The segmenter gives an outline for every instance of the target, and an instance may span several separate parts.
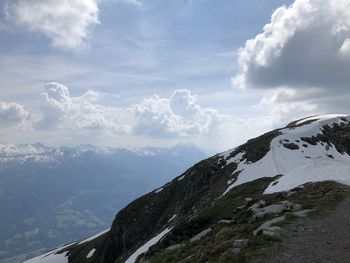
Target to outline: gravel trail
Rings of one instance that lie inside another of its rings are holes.
[[[294,223],[283,227],[282,242],[271,247],[262,250],[262,256],[253,263],[350,263],[350,197],[340,203],[335,210],[326,217],[318,219],[304,218],[299,219]]]

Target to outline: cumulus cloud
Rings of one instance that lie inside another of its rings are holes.
[[[0,102],[0,125],[4,128],[8,127],[9,126],[21,124],[21,123],[29,118],[29,113],[25,110],[24,110],[23,106],[17,103],[9,102]]]
[[[265,121],[270,122],[270,127],[277,126],[281,126],[281,127],[285,125],[293,120],[321,113],[326,113],[326,111],[323,112],[317,103],[311,100],[306,99],[298,95],[297,91],[293,89],[284,88],[280,88],[275,90],[270,91],[265,94],[257,106],[262,114],[267,108],[267,112],[265,114]]]
[[[325,89],[329,89],[347,92],[349,90],[350,76],[349,72],[350,64],[350,0],[297,0],[291,5],[278,8],[272,15],[270,23],[264,26],[262,33],[247,41],[244,47],[239,52],[240,73],[233,80],[234,85],[239,87],[270,88],[287,87],[297,89],[302,89],[307,87]]]
[[[257,134],[271,129],[275,125],[272,121],[277,119],[278,110],[273,114],[263,112],[264,117],[257,117],[237,118],[231,115],[223,113],[215,109],[201,105],[197,96],[187,89],[179,89],[174,91],[168,96],[153,95],[131,105],[120,107],[107,106],[103,104],[107,95],[96,91],[90,90],[79,96],[72,96],[65,85],[51,81],[44,86],[44,90],[41,94],[41,107],[30,116],[21,105],[14,103],[0,103],[0,123],[5,127],[21,123],[28,124],[23,126],[33,138],[41,140],[41,135],[46,141],[53,136],[52,141],[62,143],[94,143],[103,141],[106,145],[106,138],[113,140],[122,138],[132,145],[137,144],[134,140],[161,142],[189,142],[215,149],[222,149],[237,145]],[[290,95],[282,92],[272,97],[272,99],[267,98],[261,102],[260,108],[271,107],[274,103],[287,101]],[[271,116],[269,122],[265,116]],[[296,104],[295,109],[302,106]]]
[[[6,2],[5,9],[6,19],[16,25],[18,25],[28,29],[34,32],[39,32],[52,40],[52,45],[61,48],[75,48],[82,44],[83,41],[89,37],[89,31],[91,27],[99,23],[98,14],[99,10],[98,6],[99,0],[62,0],[58,1],[54,0],[7,0]]]
[[[141,134],[158,137],[177,136],[196,136],[200,135],[205,136],[209,135],[220,129],[223,124],[229,120],[229,117],[220,113],[214,109],[201,107],[197,101],[197,96],[192,94],[189,90],[183,89],[175,90],[169,98],[161,98],[156,95],[145,99],[139,104],[132,106],[129,110],[134,114],[136,121],[132,131],[136,134]]]
[[[140,102],[129,106],[120,108],[104,106],[98,103],[103,94],[90,90],[80,96],[71,96],[67,87],[59,83],[53,82],[45,84],[45,90],[41,95],[41,117],[34,125],[35,129],[46,130],[55,130],[59,129],[69,131],[93,130],[106,131],[116,134],[147,136],[155,138],[171,138],[205,136],[211,136],[224,131],[223,127],[229,123],[234,123],[232,117],[221,113],[215,109],[202,107],[198,102],[198,98],[189,91],[184,89],[176,90],[168,97],[162,97],[155,95],[144,99]]]
[[[71,130],[78,129],[111,129],[119,132],[123,127],[118,125],[119,109],[103,106],[96,103],[101,95],[99,92],[89,91],[81,96],[75,97],[71,96],[67,87],[59,83],[53,82],[45,84],[45,91],[41,94],[42,98],[41,108],[42,116],[35,126],[40,129],[47,129],[58,128]]]

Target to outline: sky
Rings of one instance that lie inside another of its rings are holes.
[[[350,0],[249,0],[245,1],[233,0],[60,0],[0,0],[0,144],[41,142],[48,145],[66,145],[89,144],[114,147],[145,146],[168,146],[180,143],[192,144],[215,151],[232,148],[261,133],[283,126],[296,119],[316,114],[337,113],[349,113],[350,84]]]

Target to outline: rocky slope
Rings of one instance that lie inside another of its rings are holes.
[[[0,145],[0,262],[19,262],[14,258],[8,258],[39,250],[43,251],[63,244],[95,234],[108,227],[116,212],[132,200],[172,179],[187,168],[205,157],[204,153],[191,146],[177,146],[169,148],[155,148],[121,149],[116,148],[103,149],[88,145],[71,148],[63,147],[48,147],[41,144],[24,144],[20,145]]]
[[[251,262],[261,249],[276,241],[283,230],[283,225],[292,222],[297,218],[325,215],[331,209],[348,196],[350,181],[350,117],[346,115],[311,116],[291,123],[284,128],[275,130],[253,139],[234,149],[214,156],[200,162],[172,181],[132,202],[117,214],[110,229],[93,238],[71,244],[28,261],[32,263],[43,262],[96,262],[100,263],[139,262]]]

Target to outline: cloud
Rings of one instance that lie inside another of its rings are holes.
[[[161,98],[156,95],[145,99],[139,104],[134,105],[129,109],[135,116],[136,122],[132,129],[133,133],[159,137],[178,136],[182,137],[191,136],[208,136],[220,129],[223,124],[230,118],[214,109],[201,107],[197,101],[197,96],[192,94],[189,90],[183,89],[178,90],[175,90],[169,98]]]
[[[75,48],[81,45],[83,41],[89,37],[91,27],[100,23],[99,22],[98,16],[99,10],[98,5],[100,0],[62,0],[58,1],[54,0],[7,0],[5,6],[6,19],[16,25],[26,28],[31,31],[40,33],[51,39],[53,46],[66,49],[70,49]]]
[[[27,132],[26,136],[36,141],[43,140],[47,143],[72,144],[83,143],[128,145],[146,144],[150,142],[157,144],[186,142],[194,143],[214,149],[223,149],[239,144],[252,137],[262,132],[270,130],[284,116],[284,112],[275,105],[289,100],[292,95],[285,91],[264,100],[260,103],[258,111],[262,112],[260,116],[241,118],[220,112],[216,109],[201,105],[197,95],[186,89],[175,90],[168,96],[154,95],[143,99],[139,102],[119,107],[115,107],[103,105],[107,94],[90,90],[78,96],[72,96],[65,85],[55,82],[49,82],[44,87],[41,97],[40,107],[34,111],[29,117],[29,113],[25,111],[21,105],[14,103],[0,103],[0,123],[6,126],[24,123],[29,125],[23,125]],[[304,106],[301,104],[295,104],[294,111]],[[264,111],[267,107],[275,109],[275,112]],[[13,134],[17,134],[17,129],[13,128]]]
[[[221,113],[215,109],[203,107],[199,104],[197,96],[192,94],[189,90],[184,89],[176,90],[168,97],[162,97],[155,95],[144,99],[139,103],[120,108],[116,107],[109,107],[99,104],[99,101],[105,94],[90,90],[80,96],[71,96],[67,87],[59,83],[53,82],[45,84],[45,90],[41,95],[41,104],[40,108],[41,116],[34,124],[34,127],[39,130],[55,130],[59,129],[67,132],[87,130],[118,134],[142,136],[156,138],[177,138],[203,136],[211,136],[227,130],[222,128],[229,123],[234,123],[232,117]]]
[[[20,124],[29,118],[29,114],[28,112],[24,110],[23,106],[17,103],[9,102],[0,102],[0,126],[4,128],[11,126]]]
[[[35,124],[36,129],[64,129],[68,131],[83,129],[98,130],[109,129],[118,132],[122,132],[121,129],[124,129],[123,125],[118,125],[119,123],[118,117],[120,116],[119,109],[103,106],[96,103],[102,95],[101,93],[90,90],[81,96],[73,97],[71,96],[67,87],[59,83],[53,82],[45,84],[45,90],[41,95],[41,106],[40,106],[42,117]]]
[[[317,103],[312,100],[309,100],[302,97],[298,97],[297,91],[293,89],[283,88],[278,89],[269,91],[265,94],[256,107],[260,110],[261,113],[265,114],[266,121],[270,123],[271,127],[276,126],[284,126],[293,120],[302,118],[308,116],[315,115],[321,113],[326,113],[326,111],[322,112],[322,110]],[[268,111],[264,113],[265,109]]]
[[[296,89],[314,88],[334,90],[345,92],[349,91],[350,76],[349,72],[350,64],[350,0],[296,0],[291,6],[278,8],[272,15],[270,23],[264,26],[262,33],[247,41],[245,45],[239,52],[240,73],[233,80],[233,84],[241,88],[263,88],[267,89],[285,87]]]

